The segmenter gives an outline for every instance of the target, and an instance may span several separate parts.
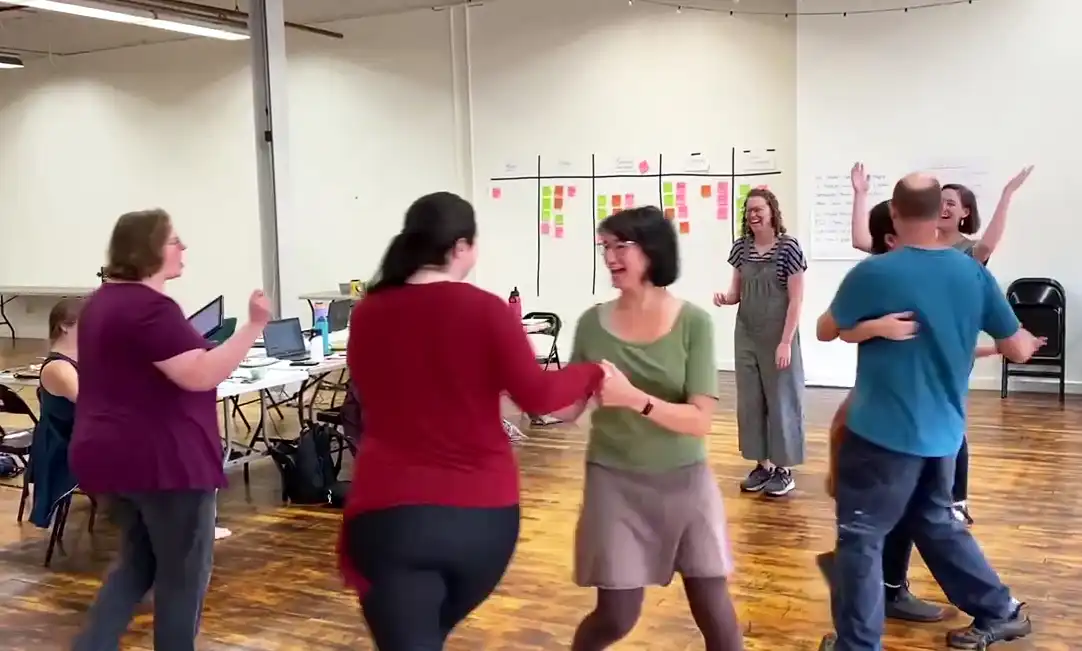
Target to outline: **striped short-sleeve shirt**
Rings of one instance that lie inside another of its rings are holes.
[[[755,249],[753,238],[747,237],[738,238],[733,244],[727,261],[738,271],[745,262],[763,262],[768,261],[773,257],[776,264],[777,279],[782,286],[786,288],[789,277],[807,270],[807,261],[801,247],[796,239],[787,235],[781,235],[770,250],[761,253]]]

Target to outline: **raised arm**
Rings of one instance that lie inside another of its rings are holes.
[[[870,186],[870,177],[866,174],[863,164],[858,162],[853,167],[851,171],[851,180],[853,191],[853,199],[851,223],[851,241],[853,248],[870,254],[872,250],[872,239],[869,227],[868,210],[868,194]]]
[[[523,411],[533,414],[549,414],[587,400],[599,388],[603,373],[599,364],[591,363],[572,363],[555,372],[546,371],[536,362],[536,355],[520,322],[515,319],[502,301],[495,300],[487,306],[491,313],[487,316],[490,326],[492,360],[502,386],[510,395],[512,399]]]
[[[986,264],[1002,239],[1006,229],[1007,221],[1007,216],[1014,193],[1020,188],[1033,170],[1033,166],[1027,166],[1007,183],[1003,190],[1002,194],[987,228],[973,250],[973,257]]]
[[[187,322],[178,306],[166,297],[173,308],[164,305],[152,315],[142,329],[149,341],[144,346],[149,358],[162,373],[178,386],[189,391],[211,391],[231,375],[248,354],[270,317],[269,303],[261,291],[256,291],[251,295],[249,303],[249,322],[239,328],[227,341],[208,351],[205,341]]]

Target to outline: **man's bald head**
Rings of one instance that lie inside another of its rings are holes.
[[[941,210],[941,186],[936,178],[926,173],[911,173],[902,178],[895,185],[891,201],[892,212],[895,217],[906,220],[934,220],[939,217]]]

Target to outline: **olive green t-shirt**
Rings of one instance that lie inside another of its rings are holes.
[[[612,303],[594,306],[581,317],[576,330],[572,352],[572,362],[608,360],[623,372],[634,386],[654,397],[667,402],[685,403],[691,395],[718,396],[712,320],[706,311],[689,303],[684,303],[671,331],[654,342],[641,344],[627,342],[614,335],[606,326]],[[662,472],[706,460],[705,440],[701,437],[680,434],[659,426],[633,410],[601,407],[592,412],[587,461],[614,468],[646,472]]]

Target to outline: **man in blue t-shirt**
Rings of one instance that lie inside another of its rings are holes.
[[[1013,362],[1027,361],[1041,343],[1021,326],[992,275],[977,261],[938,242],[936,233],[941,187],[933,177],[917,174],[904,177],[895,187],[890,206],[899,244],[892,252],[863,259],[844,279],[828,312],[841,330],[851,329],[863,321],[894,313],[912,312],[918,325],[917,337],[904,341],[875,339],[859,344],[856,381],[846,425],[849,431],[838,451],[836,494],[838,535],[832,609],[836,636],[827,636],[820,648],[841,651],[880,651],[883,626],[882,551],[885,535],[900,522],[909,528],[923,559],[951,602],[975,618],[971,626],[947,634],[950,648],[971,649],[1028,635],[1032,624],[989,564],[967,528],[951,516],[951,491],[956,455],[963,439],[968,382],[979,331],[994,337],[1000,352]]]

